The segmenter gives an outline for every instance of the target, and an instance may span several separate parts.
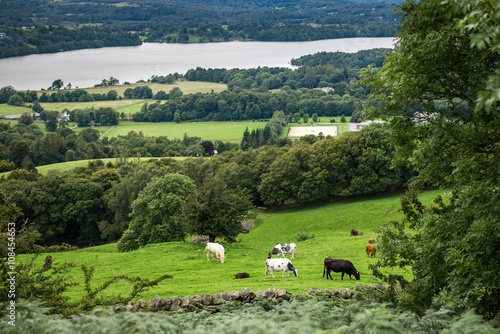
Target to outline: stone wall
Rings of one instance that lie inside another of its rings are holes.
[[[205,293],[200,296],[196,295],[190,297],[186,296],[182,297],[175,296],[170,298],[161,298],[157,295],[151,300],[143,301],[141,298],[137,303],[131,302],[125,306],[121,305],[116,305],[112,307],[114,311],[125,310],[136,312],[140,310],[151,311],[177,311],[182,309],[188,311],[194,311],[203,309],[208,310],[217,310],[218,306],[225,301],[233,301],[239,303],[254,303],[259,297],[275,302],[289,301],[295,296],[283,289],[270,288],[266,290],[259,290],[255,292],[248,288],[244,288],[239,291],[237,289],[230,292],[220,292],[216,294],[211,294]],[[335,290],[312,288],[309,292],[310,295],[320,295],[331,298],[335,297],[350,296],[355,288],[342,288]],[[364,287],[376,289],[384,289],[388,286],[376,285],[368,285]]]

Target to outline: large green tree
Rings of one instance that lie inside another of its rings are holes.
[[[54,132],[56,131],[59,123],[58,122],[58,117],[59,113],[56,111],[49,111],[47,115],[47,118],[45,124],[47,131]]]
[[[131,221],[128,228],[124,233],[118,244],[119,251],[128,251],[136,249],[147,244],[183,240],[185,236],[184,230],[179,218],[182,213],[182,203],[191,193],[196,187],[193,181],[188,177],[177,173],[173,173],[160,177],[153,178],[139,194],[132,204]]]
[[[402,199],[407,218],[401,222],[394,222],[383,229],[380,240],[381,258],[374,272],[379,275],[378,268],[410,264],[414,278],[406,287],[406,303],[422,309],[432,304],[437,307],[447,303],[457,308],[473,307],[488,317],[497,316],[500,306],[500,261],[496,250],[500,244],[500,217],[498,208],[500,176],[499,162],[500,117],[500,57],[499,18],[500,1],[476,0],[410,0],[399,6],[401,23],[394,52],[389,56],[380,72],[371,75],[367,81],[371,86],[372,96],[379,108],[371,110],[371,117],[385,116],[391,122],[399,157],[419,173],[412,185],[418,188],[427,185],[446,187],[450,191],[445,195],[437,198],[432,208],[423,208],[414,194]]]
[[[183,218],[187,231],[194,234],[201,234],[209,236],[209,241],[212,242],[218,237],[224,237],[233,240],[242,230],[241,222],[246,215],[251,207],[250,196],[240,188],[230,189],[222,179],[215,177],[206,179],[198,191],[193,193],[184,204],[184,213]]]
[[[153,177],[163,176],[169,172],[168,168],[150,164],[143,165],[139,164],[136,168],[125,177],[122,182],[113,185],[106,197],[108,206],[114,216],[113,220],[100,223],[101,238],[105,240],[115,240],[120,238],[124,231],[128,228],[130,219],[129,216],[132,211],[131,205],[140,193]]]

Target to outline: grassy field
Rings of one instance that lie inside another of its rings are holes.
[[[143,100],[131,99],[132,100],[124,99],[126,100],[105,101],[83,102],[70,102],[48,103],[41,103],[41,106],[46,110],[56,111],[61,112],[65,109],[71,110],[91,108],[97,109],[103,107],[110,107],[114,109],[119,113],[125,113],[127,116],[131,113],[135,113],[140,111],[142,106],[145,103],[154,103],[157,101],[152,99]]]
[[[125,253],[119,253],[115,243],[68,252],[51,254],[55,263],[73,262],[77,264],[67,281],[78,281],[81,285],[71,288],[68,294],[72,301],[80,300],[84,292],[82,269],[78,268],[81,264],[96,267],[92,286],[94,288],[114,276],[124,274],[152,279],[168,273],[174,277],[163,282],[136,298],[151,299],[157,294],[163,297],[200,295],[206,293],[228,292],[246,287],[255,290],[264,290],[271,287],[287,289],[290,293],[305,293],[314,287],[322,289],[335,289],[379,282],[371,273],[367,265],[377,262],[377,258],[367,258],[364,249],[368,239],[377,236],[377,228],[387,221],[400,219],[402,215],[398,210],[400,194],[391,194],[315,206],[298,209],[291,209],[275,212],[268,210],[259,210],[257,216],[257,224],[250,232],[237,237],[238,242],[233,244],[219,241],[225,248],[226,260],[224,264],[206,260],[206,256],[200,252],[204,249],[204,244],[195,244],[188,241],[149,245],[136,251]],[[282,278],[280,274],[275,274],[276,278],[265,278],[265,261],[268,253],[277,242],[295,242],[297,246],[296,259],[292,262],[298,270],[299,275]],[[324,257],[347,259],[354,263],[361,276],[360,282],[345,276],[342,282],[340,273],[333,273],[333,281],[322,278]],[[107,294],[127,294],[131,288],[128,283],[122,282],[111,286]],[[428,191],[421,196],[421,200],[428,204],[440,191]],[[312,235],[316,237],[299,243],[296,239],[298,233]],[[250,278],[235,281],[234,275],[240,272],[250,273]],[[349,236],[352,228],[362,231],[365,235],[356,237]],[[35,262],[41,265],[46,254],[41,254]],[[22,255],[17,257],[18,262],[26,260],[28,256]],[[404,269],[396,269],[396,273],[409,273]]]
[[[55,174],[63,172],[70,171],[78,167],[84,167],[88,166],[89,162],[97,160],[90,159],[92,160],[82,160],[66,162],[52,164],[40,166],[36,167],[37,171],[42,175]],[[152,159],[161,159],[163,158],[142,157],[140,158],[128,158],[128,161],[138,161],[136,160],[144,161],[148,161]],[[111,161],[114,165],[117,161],[117,158],[107,158],[103,159],[97,159],[106,164]],[[7,177],[11,172],[6,172],[0,173],[0,177],[4,176]],[[180,160],[187,159],[185,157],[174,157],[171,159]]]
[[[222,84],[209,82],[189,81],[176,81],[175,83],[169,84],[164,84],[148,82],[134,83],[129,84],[103,87],[96,87],[86,88],[84,89],[90,93],[105,94],[111,90],[115,90],[122,98],[125,90],[129,88],[134,88],[138,86],[149,86],[155,95],[158,91],[165,91],[167,94],[173,87],[179,87],[184,94],[204,93],[217,92],[215,93],[221,92],[227,89],[227,84]]]
[[[0,116],[12,115],[17,114],[22,114],[28,112],[28,113],[32,113],[32,109],[31,108],[15,106],[10,105],[6,104],[0,104]]]
[[[167,93],[174,87],[179,87],[184,94],[204,93],[217,92],[221,92],[227,89],[227,85],[223,84],[207,82],[178,81],[172,84],[163,84],[147,82],[145,83],[135,83],[127,85],[120,85],[108,87],[103,87],[81,88],[91,93],[105,94],[112,90],[117,91],[118,95],[123,97],[123,92],[127,89],[146,85],[150,87],[154,94],[161,90]],[[52,110],[61,112],[66,108],[69,110],[90,108],[111,107],[116,109],[119,113],[124,112],[125,114],[134,113],[140,111],[141,107],[144,103],[153,103],[157,101],[153,99],[149,100],[126,100],[104,101],[85,102],[63,103],[40,103],[45,110]],[[16,114],[21,114],[27,112],[32,112],[31,108],[25,107],[17,107],[6,104],[0,104],[0,116]],[[50,94],[54,91],[37,91],[39,96],[44,92]]]
[[[128,121],[121,121],[119,125],[108,133],[105,137],[114,137],[127,134],[131,131],[137,132],[141,131],[146,135],[151,137],[166,136],[170,139],[178,138],[182,138],[186,132],[188,136],[196,136],[200,137],[204,140],[209,140],[214,141],[218,140],[227,141],[240,141],[246,128],[250,131],[257,128],[263,128],[267,124],[264,122],[207,122],[185,123],[171,123],[173,122],[157,123],[143,122],[139,123]]]
[[[94,160],[79,160],[77,161],[73,161],[60,163],[41,166],[36,167],[39,173],[46,175],[52,173],[58,173],[72,170],[78,167],[84,167],[88,166],[89,162]],[[127,161],[138,161],[136,160],[144,161],[148,161],[152,159],[162,159],[160,158],[143,157],[139,158],[128,158]],[[107,158],[105,159],[99,159],[105,164],[111,161],[114,165],[117,161],[117,158]],[[185,159],[184,157],[175,157],[172,159],[180,160]]]

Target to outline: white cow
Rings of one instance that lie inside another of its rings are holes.
[[[269,271],[274,279],[273,271],[282,271],[282,279],[284,276],[285,270],[287,273],[289,278],[289,272],[290,270],[295,274],[293,275],[298,276],[298,271],[292,264],[290,259],[284,258],[273,258],[271,259],[267,259],[265,263],[266,267],[266,278],[268,277],[268,273]]]
[[[204,251],[205,252],[207,252],[207,261],[210,261],[209,257],[210,253],[212,256],[212,261],[215,253],[218,262],[224,263],[225,256],[224,255],[224,247],[218,243],[214,243],[208,242]]]

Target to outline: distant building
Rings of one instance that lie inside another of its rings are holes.
[[[58,121],[61,122],[61,121],[68,122],[69,120],[69,116],[65,110],[64,113],[59,113],[58,117]]]
[[[335,90],[334,88],[330,87],[324,87],[320,88],[314,88],[314,90],[321,90],[327,93],[332,92],[336,91]]]

